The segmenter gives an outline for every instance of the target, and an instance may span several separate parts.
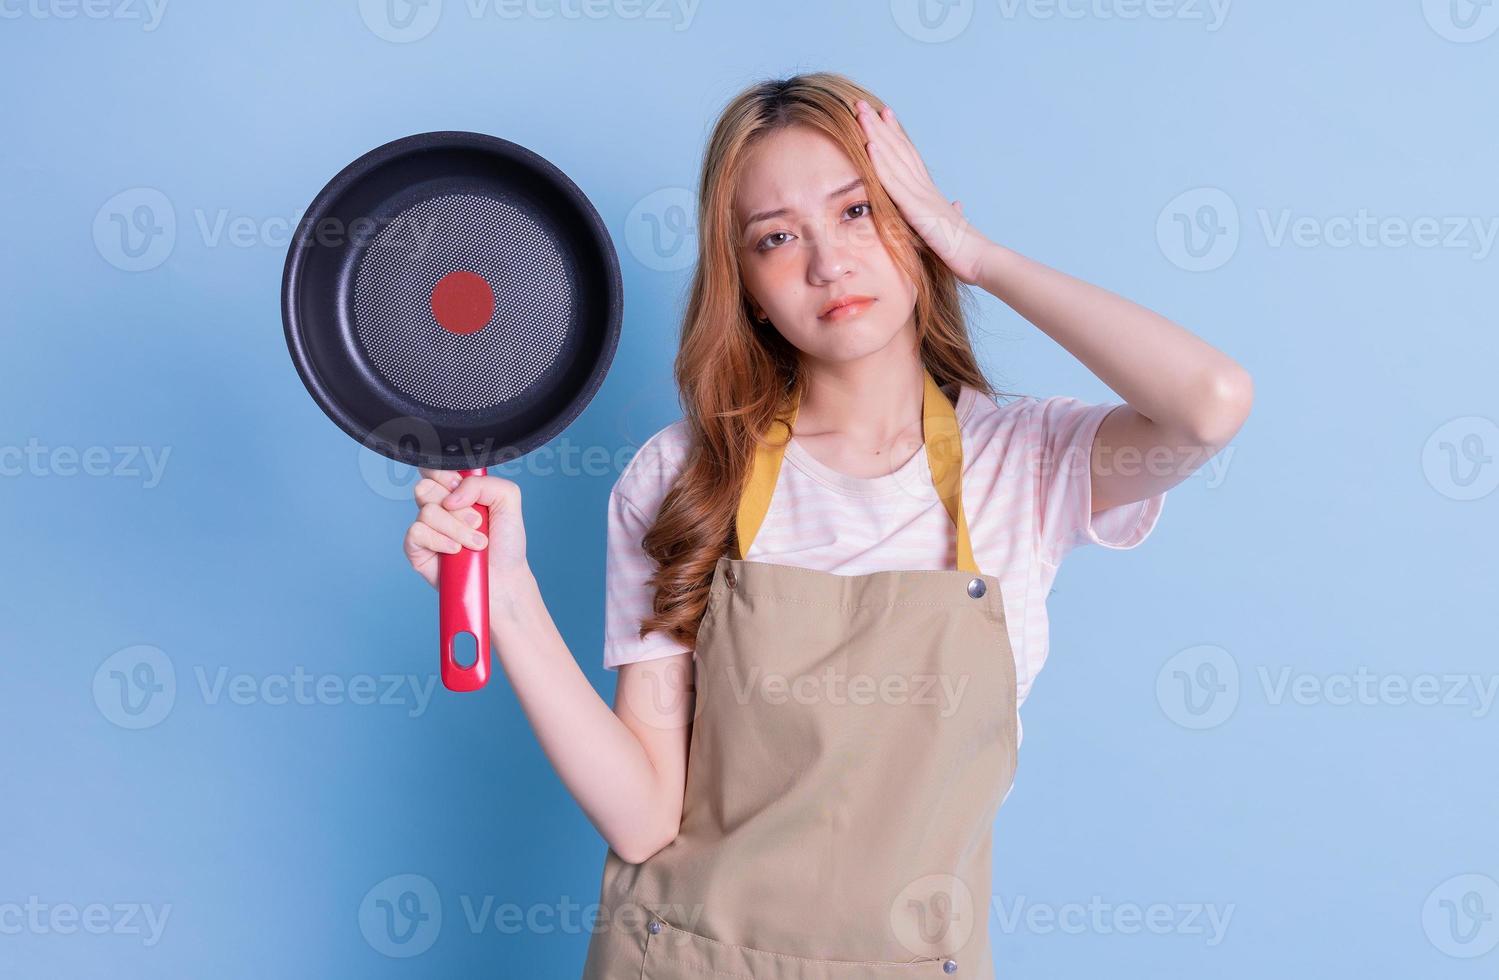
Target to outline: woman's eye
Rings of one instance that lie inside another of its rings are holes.
[[[781,243],[774,240],[780,237],[790,237],[789,233],[783,232],[774,232],[761,239],[755,248],[759,251],[766,251],[778,247]],[[854,214],[851,220],[863,217],[870,213],[871,206],[868,201],[857,203],[846,208],[844,214],[848,214],[859,209],[863,209],[862,213]]]

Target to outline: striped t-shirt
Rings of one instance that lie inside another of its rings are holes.
[[[1134,548],[1151,533],[1163,506],[1165,493],[1091,514],[1090,454],[1094,435],[1103,418],[1120,403],[1086,403],[1069,396],[1023,396],[1000,404],[963,385],[955,406],[963,446],[963,501],[978,570],[999,578],[1017,674],[1017,706],[1024,701],[1046,658],[1048,641],[1046,598],[1063,556],[1075,546],[1089,542],[1116,549]],[[793,438],[787,445],[768,513],[745,558],[849,575],[896,569],[955,569],[954,527],[934,488],[925,452],[919,449],[895,471],[871,478],[852,477],[820,463]],[[650,612],[653,594],[646,582],[653,568],[640,543],[686,457],[688,429],[680,418],[648,439],[617,480],[610,494],[606,550],[606,602],[604,664],[605,668],[692,651],[658,631],[639,639],[639,624]]]

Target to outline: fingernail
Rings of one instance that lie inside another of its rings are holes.
[[[471,510],[466,512],[463,518],[471,527],[478,527],[481,522],[481,518],[477,513]]]
[[[477,549],[481,549],[485,547],[487,540],[485,536],[476,532],[469,535],[469,539],[473,547]]]

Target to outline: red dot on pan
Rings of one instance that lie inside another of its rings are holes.
[[[458,270],[445,275],[432,289],[431,304],[434,317],[440,326],[454,334],[470,334],[481,330],[491,319],[494,308],[494,295],[489,285],[483,277],[470,271]]]

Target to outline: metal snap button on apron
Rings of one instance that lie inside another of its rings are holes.
[[[661,924],[658,920],[653,920],[648,924],[648,929],[651,934],[658,934],[661,930]]]
[[[943,969],[945,973],[951,974],[957,972],[957,962],[953,959],[949,958],[943,962]]]
[[[968,582],[967,591],[970,597],[979,598],[983,596],[986,592],[986,583],[980,578],[975,577]]]

